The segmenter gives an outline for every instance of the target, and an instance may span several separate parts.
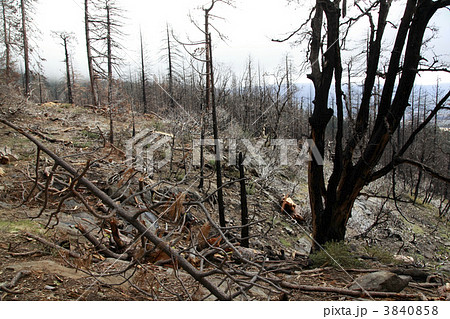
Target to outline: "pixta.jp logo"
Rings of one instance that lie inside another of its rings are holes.
[[[135,136],[126,142],[126,162],[128,166],[133,167],[138,171],[145,172],[151,175],[155,169],[161,169],[162,167],[170,162],[171,154],[171,144],[173,137],[171,134],[160,132],[155,132],[149,129],[146,129]]]

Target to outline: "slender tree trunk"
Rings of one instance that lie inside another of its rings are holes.
[[[145,69],[144,56],[143,41],[142,37],[142,33],[140,30],[140,38],[141,64],[142,84],[142,91],[143,109],[144,107],[143,112],[146,113],[148,112],[147,108],[147,104],[146,85],[146,78]]]
[[[23,43],[24,63],[25,74],[24,75],[24,82],[25,96],[29,96],[31,92],[30,91],[30,75],[29,48],[27,32],[27,18],[25,4],[25,0],[21,0],[20,4],[21,6],[22,28]]]
[[[241,227],[242,225],[241,234],[241,246],[249,248],[249,236],[248,217],[247,196],[246,192],[245,177],[243,162],[243,157],[242,152],[240,152],[238,162],[239,164],[240,182],[241,208]]]
[[[10,55],[11,51],[10,38],[10,32],[6,13],[7,11],[6,0],[2,0],[2,6],[3,28],[4,37],[5,53],[5,76],[7,81],[9,82],[11,73],[11,59]]]
[[[96,87],[96,77],[93,66],[93,60],[91,44],[90,29],[89,3],[89,0],[84,0],[85,16],[85,32],[86,42],[87,56],[89,73],[90,83],[90,87],[92,103],[94,106],[98,106],[98,103]]]
[[[63,38],[63,42],[65,51],[66,74],[67,86],[68,94],[67,92],[68,99],[68,103],[73,104],[73,97],[71,80],[70,67],[70,62],[69,58],[68,47],[67,38]]]
[[[216,105],[215,96],[214,74],[213,70],[212,53],[211,34],[207,34],[207,49],[209,52],[209,59],[206,63],[210,64],[209,69],[209,75],[210,87],[211,95],[210,93],[212,110],[213,130],[213,134],[215,145],[215,149],[216,159],[215,163],[216,168],[217,192],[218,197],[219,217],[220,227],[226,227],[225,212],[223,196],[222,181],[221,153],[219,137]]]
[[[42,82],[41,75],[39,72],[38,76],[39,86],[39,98],[40,104],[43,104],[43,87]]]
[[[113,114],[113,105],[112,88],[113,82],[112,51],[111,29],[110,8],[107,4],[106,8],[107,18],[107,57],[107,69],[108,75],[107,73],[108,81],[108,105],[109,113],[110,131],[109,140],[112,145],[114,142],[114,137]]]
[[[167,38],[168,59],[169,75],[169,90],[170,106],[172,109],[175,108],[175,101],[173,95],[174,94],[173,89],[173,71],[172,56],[170,39],[168,26],[166,26]]]

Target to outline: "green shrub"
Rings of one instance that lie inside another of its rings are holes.
[[[343,242],[330,242],[323,245],[324,250],[320,250],[310,255],[310,258],[312,262],[314,267],[331,266],[337,268],[355,268],[363,266],[362,262],[358,258],[354,256],[354,253],[350,251],[348,246]]]
[[[395,261],[392,254],[383,248],[378,246],[366,246],[365,248],[364,246],[365,253],[370,257],[374,258],[378,261],[382,263],[387,264],[394,263]]]

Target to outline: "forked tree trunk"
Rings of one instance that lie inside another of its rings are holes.
[[[347,224],[355,201],[364,186],[390,172],[395,166],[405,162],[400,159],[408,147],[404,147],[394,155],[393,161],[378,171],[375,170],[391,138],[399,126],[406,109],[417,71],[424,34],[429,21],[437,9],[450,5],[450,1],[421,1],[417,4],[415,0],[408,0],[401,22],[397,30],[397,35],[391,55],[374,127],[366,143],[364,137],[368,132],[370,102],[377,73],[383,35],[391,1],[383,0],[379,3],[378,25],[372,25],[365,82],[353,134],[344,149],[343,140],[342,93],[341,86],[342,66],[340,58],[339,20],[340,12],[337,2],[317,0],[315,14],[312,20],[312,35],[310,51],[311,74],[307,76],[313,81],[315,92],[314,110],[310,119],[311,135],[320,153],[324,156],[325,136],[325,129],[333,114],[332,110],[327,107],[330,88],[334,76],[337,105],[338,127],[335,138],[335,157],[333,161],[333,171],[327,183],[325,182],[324,169],[314,160],[310,162],[308,171],[310,202],[313,218],[313,235],[316,242],[315,248],[329,241],[339,241],[345,238]],[[321,47],[323,17],[327,21],[327,32],[326,36],[327,50],[324,52],[322,70],[319,66]],[[354,151],[359,146],[363,146],[361,156],[355,159]],[[399,78],[400,65],[402,72]]]

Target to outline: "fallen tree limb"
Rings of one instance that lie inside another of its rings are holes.
[[[64,145],[64,146],[68,146],[72,144],[72,142],[70,141],[61,140],[50,137],[47,136],[40,132],[36,130],[28,129],[29,131],[43,139],[49,142],[54,143],[60,143]]]
[[[113,252],[109,249],[103,244],[94,236],[87,231],[86,231],[84,227],[80,225],[75,226],[87,240],[93,244],[95,248],[98,252],[103,254],[107,257],[109,257],[122,260],[127,260],[129,257],[127,253],[119,254]]]
[[[113,200],[105,193],[97,187],[90,181],[84,177],[79,178],[79,184],[83,184],[91,193],[103,202],[107,206],[116,211],[118,215],[129,223],[140,232],[139,233],[174,259],[178,264],[182,268],[220,300],[230,300],[230,296],[229,296],[223,292],[210,281],[206,278],[204,273],[198,270],[177,252],[173,249],[164,241],[149,231],[149,229],[137,220],[133,218],[134,213],[129,213]],[[74,176],[78,176],[77,170],[64,160],[50,150],[42,143],[31,135],[7,120],[0,118],[0,122],[10,127],[23,135],[54,160],[54,162]]]
[[[27,270],[22,270],[17,273],[9,283],[4,284],[0,285],[0,290],[4,290],[5,292],[12,293],[19,293],[12,290],[11,289],[15,287],[20,279],[25,276],[27,276],[31,274],[31,271]]]
[[[65,248],[55,244],[40,237],[33,234],[27,232],[25,235],[38,241],[45,245],[57,250],[67,253],[70,256],[76,258],[82,258],[82,255]]]
[[[281,281],[280,286],[287,288],[299,290],[303,291],[318,292],[334,293],[356,297],[388,298],[401,299],[411,299],[420,300],[420,295],[416,294],[405,294],[389,292],[376,292],[374,291],[366,292],[333,287],[312,286],[306,285],[298,285],[290,283],[285,281]]]

